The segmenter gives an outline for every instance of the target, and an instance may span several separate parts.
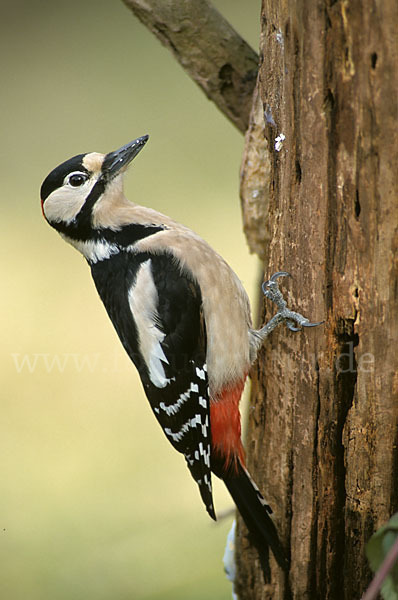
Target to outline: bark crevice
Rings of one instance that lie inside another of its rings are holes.
[[[255,587],[249,596],[242,592],[241,600],[291,597],[295,600],[351,600],[361,595],[371,578],[364,547],[374,529],[398,510],[398,359],[394,348],[398,341],[397,306],[398,282],[398,196],[396,148],[398,144],[395,92],[398,85],[397,71],[398,51],[393,40],[398,24],[398,10],[391,0],[382,3],[338,0],[322,3],[305,0],[287,4],[279,0],[263,0],[261,57],[258,92],[265,119],[263,132],[269,151],[270,183],[263,181],[268,195],[270,237],[264,270],[269,274],[282,268],[294,274],[294,286],[286,282],[288,304],[314,320],[326,319],[325,325],[295,337],[276,330],[259,359],[257,384],[253,394],[252,415],[262,414],[261,420],[249,419],[248,440],[256,439],[254,469],[260,486],[276,503],[273,507],[291,557],[288,583],[276,568],[272,573],[272,593],[264,590],[259,577],[241,556],[239,574],[242,590],[248,572]],[[282,147],[275,149],[274,140],[281,131],[286,136]],[[245,156],[256,151],[247,146],[255,141],[246,137]],[[250,237],[258,240],[253,226]]]

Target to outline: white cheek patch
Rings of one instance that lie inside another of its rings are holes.
[[[51,193],[44,202],[43,209],[45,216],[50,223],[61,223],[70,224],[80,211],[95,184],[98,180],[94,178],[89,180],[83,185],[79,187],[73,187],[65,185]]]
[[[169,363],[161,346],[163,340],[166,335],[157,327],[158,317],[157,309],[158,303],[158,294],[153,279],[151,269],[151,260],[147,259],[140,267],[135,281],[128,293],[130,308],[133,314],[137,329],[140,350],[147,366],[151,382],[158,388],[163,388],[171,381],[165,375],[164,367],[162,363]]]

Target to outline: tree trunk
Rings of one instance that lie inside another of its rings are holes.
[[[288,270],[294,277],[281,283],[289,306],[313,320],[326,320],[324,326],[294,334],[283,327],[273,333],[252,372],[253,385],[247,444],[248,466],[274,509],[276,521],[290,555],[290,571],[285,577],[273,562],[271,583],[265,587],[255,552],[248,545],[245,528],[239,522],[237,591],[241,600],[287,599],[358,600],[371,579],[363,547],[372,533],[398,509],[398,352],[397,297],[398,195],[397,174],[398,6],[396,0],[264,0],[262,9],[261,64],[242,169],[242,197],[245,228],[251,248],[263,257],[267,276],[278,270]],[[272,316],[274,308],[266,303],[264,321]],[[263,217],[269,203],[269,217]]]

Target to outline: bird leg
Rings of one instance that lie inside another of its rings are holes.
[[[306,318],[300,314],[289,310],[281,292],[280,292],[277,280],[279,277],[290,276],[287,272],[281,271],[272,275],[270,279],[262,284],[262,289],[265,296],[277,305],[278,311],[271,320],[267,323],[259,330],[254,332],[256,336],[262,341],[281,323],[285,322],[287,327],[294,332],[300,331],[304,327],[314,327],[320,325],[324,321],[312,323]]]

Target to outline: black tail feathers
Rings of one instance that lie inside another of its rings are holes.
[[[283,547],[274,523],[270,515],[272,511],[265,501],[258,488],[248,472],[238,460],[237,466],[233,466],[225,473],[215,473],[222,478],[234,501],[249,531],[249,537],[253,544],[257,549],[264,574],[265,579],[269,580],[270,571],[269,566],[269,548],[271,548],[277,562],[283,570],[287,570],[288,565]]]

